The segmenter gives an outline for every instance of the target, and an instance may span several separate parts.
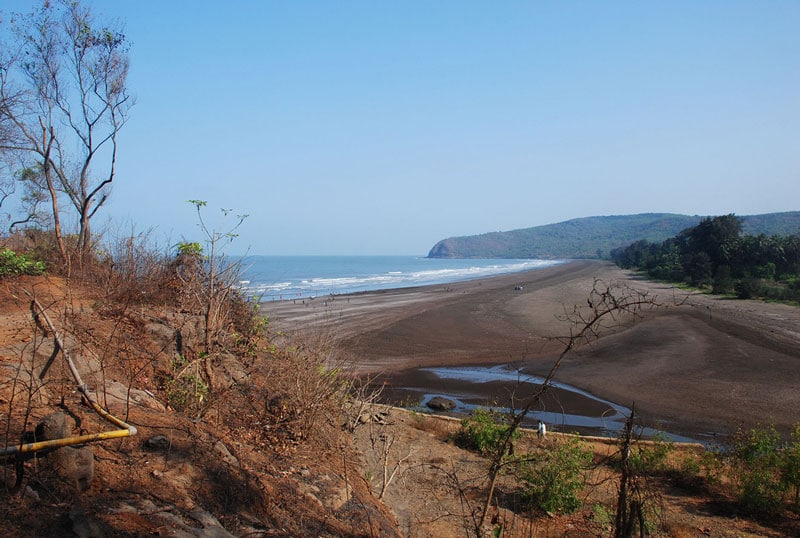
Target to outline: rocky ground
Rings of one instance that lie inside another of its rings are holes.
[[[370,493],[360,468],[361,457],[338,420],[294,423],[291,417],[275,418],[276,413],[290,413],[290,400],[265,379],[270,370],[256,366],[252,357],[221,354],[195,364],[210,372],[211,386],[205,399],[179,413],[174,406],[182,403],[170,398],[168,375],[178,378],[176,362],[199,346],[200,315],[144,305],[108,303],[101,290],[56,278],[38,277],[0,281],[0,403],[3,409],[4,447],[31,441],[38,424],[56,412],[65,417],[69,434],[75,436],[119,429],[101,418],[83,402],[61,354],[54,354],[53,333],[34,321],[27,290],[47,309],[91,394],[113,414],[136,427],[134,436],[88,444],[92,469],[87,477],[87,466],[77,469],[69,447],[6,464],[3,469],[0,533],[4,536],[351,536],[396,536],[395,521],[389,510]],[[181,367],[182,375],[192,374],[191,368]],[[302,370],[284,363],[292,371]]]

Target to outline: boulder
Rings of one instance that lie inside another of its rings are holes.
[[[37,426],[35,430],[35,437],[37,441],[53,440],[68,437],[70,433],[70,429],[67,423],[67,418],[65,413],[61,412],[53,412],[42,419]]]
[[[442,397],[437,396],[432,398],[426,403],[427,407],[434,410],[441,411],[449,411],[453,409],[457,406],[456,402],[450,399]]]
[[[153,450],[166,450],[170,448],[171,443],[169,439],[165,436],[161,435],[157,435],[146,440],[144,444],[146,448]]]
[[[88,444],[83,446],[66,446],[55,450],[49,454],[48,463],[63,477],[73,481],[78,491],[86,491],[92,482],[94,474],[94,461],[92,449]],[[35,433],[37,441],[54,440],[69,437],[71,433],[71,428],[67,422],[67,416],[61,412],[55,412],[43,418],[36,428]]]

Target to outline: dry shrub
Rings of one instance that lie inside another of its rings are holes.
[[[169,278],[168,268],[169,258],[165,252],[159,250],[153,243],[148,233],[132,233],[109,242],[108,249],[97,252],[96,258],[84,264],[81,273],[96,283],[100,284],[109,300],[124,304],[150,304],[175,305],[174,292],[166,284]]]
[[[167,262],[162,280],[159,285],[162,293],[170,302],[185,310],[199,312],[203,309],[200,299],[200,290],[204,285],[204,269],[199,254],[195,255],[184,252],[179,253]]]
[[[265,402],[265,409],[290,431],[299,438],[316,436],[322,429],[322,425],[339,424],[339,416],[347,394],[348,382],[342,374],[343,370],[328,345],[312,342],[296,344],[275,350],[267,364],[268,368],[266,386],[270,392],[269,397]]]
[[[259,347],[265,340],[267,336],[268,320],[260,311],[260,304],[237,290],[229,296],[229,306],[228,315],[233,333],[229,335],[232,343],[237,351],[246,356],[251,358],[255,356]]]
[[[341,433],[342,415],[350,384],[330,346],[320,342],[305,341],[298,343],[274,345],[269,350],[258,353],[249,369],[248,382],[230,389],[224,398],[217,399],[218,412],[226,417],[227,426],[237,429],[254,444],[278,449],[302,442],[325,446],[335,446]]]

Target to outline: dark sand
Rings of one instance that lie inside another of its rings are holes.
[[[584,305],[597,277],[607,284],[623,284],[648,293],[666,306],[647,312],[642,320],[609,328],[599,339],[566,356],[555,379],[629,408],[633,401],[646,424],[694,438],[732,433],[740,426],[772,423],[784,433],[800,420],[800,308],[754,301],[735,301],[677,291],[666,285],[649,282],[601,261],[577,261],[545,269],[448,285],[383,291],[295,302],[265,303],[264,308],[274,330],[333,339],[358,373],[378,376],[390,389],[411,386],[429,388],[433,392],[447,392],[448,384],[416,369],[444,365],[511,364],[533,374],[545,375],[564,346],[555,337],[567,335],[574,326],[559,317],[576,305]],[[507,399],[509,387],[491,383],[472,386],[488,401]],[[559,394],[556,405],[567,407],[575,404],[588,414],[596,412],[589,403],[573,402],[569,395]]]

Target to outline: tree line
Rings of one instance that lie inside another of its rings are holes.
[[[675,236],[660,243],[651,243],[645,240],[640,240],[628,246],[612,250],[611,255],[613,261],[622,268],[639,270],[656,279],[684,283],[697,287],[706,288],[717,294],[734,294],[740,298],[762,297],[770,299],[800,301],[800,234],[784,235],[743,235],[741,220],[733,214],[705,218],[696,226],[685,229]]]

